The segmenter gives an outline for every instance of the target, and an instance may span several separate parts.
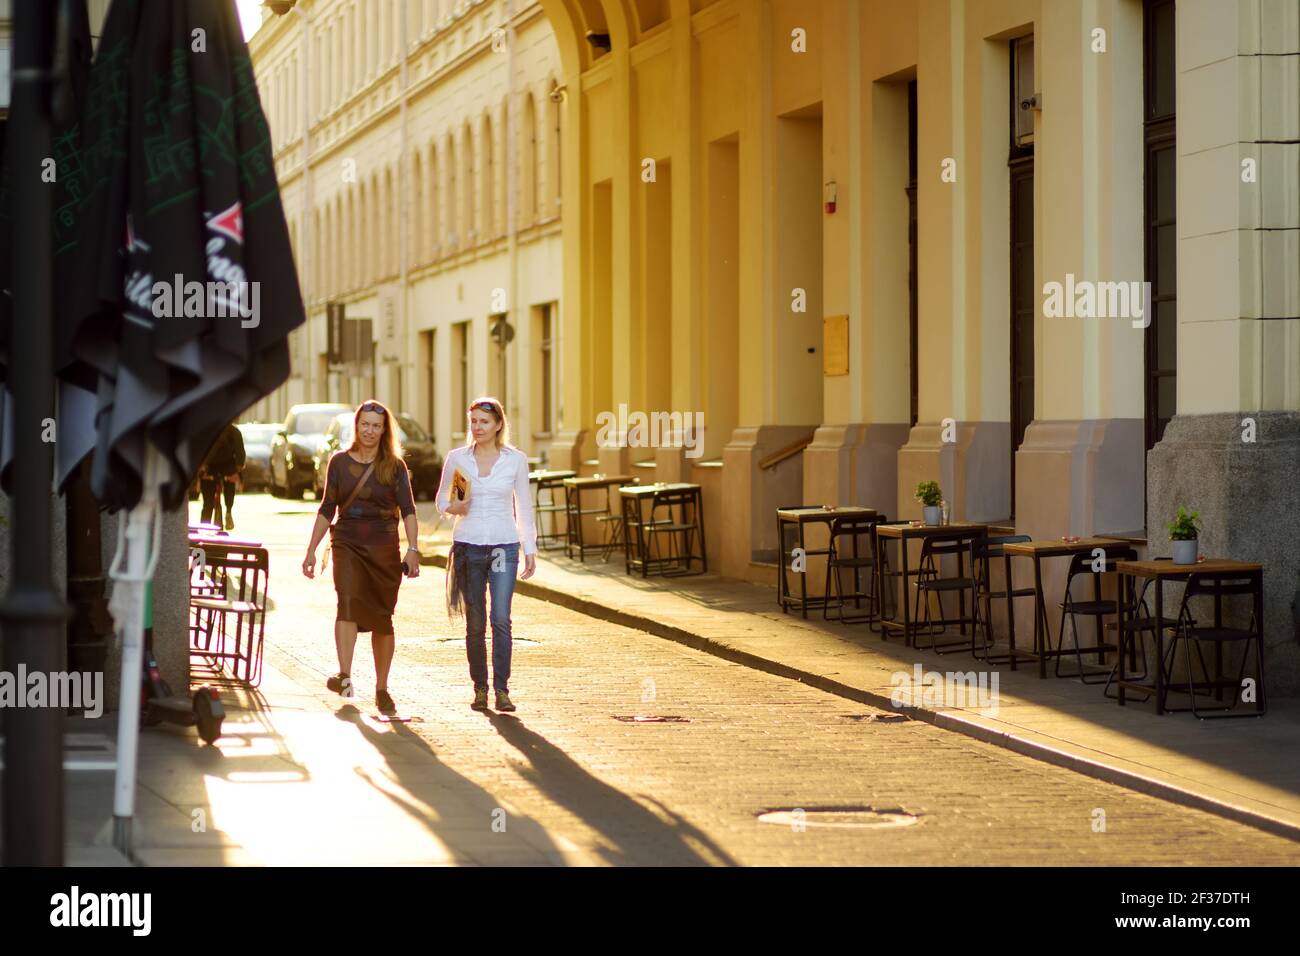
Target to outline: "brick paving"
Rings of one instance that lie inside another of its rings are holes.
[[[373,672],[367,636],[360,639],[353,674],[360,692],[353,708],[323,689],[324,678],[335,670],[330,580],[306,581],[298,570],[314,506],[248,495],[236,507],[241,533],[258,533],[272,550],[272,611],[268,623],[266,698],[279,747],[303,763],[303,741],[326,725],[331,741],[312,757],[318,779],[369,777],[373,799],[403,807],[407,822],[426,828],[450,848],[443,859],[427,862],[804,865],[880,864],[1293,865],[1300,862],[1300,843],[1107,784],[921,722],[860,719],[880,712],[818,690],[550,604],[516,595],[513,689],[517,715],[473,713],[462,638],[445,618],[442,571],[426,566],[419,580],[404,582],[395,621],[398,647],[390,687],[402,713],[421,719],[393,726],[373,720]],[[815,810],[857,806],[915,815],[915,825],[850,829],[824,826]],[[805,825],[759,823],[759,813],[802,807]],[[684,723],[623,723],[613,715],[686,716]]]

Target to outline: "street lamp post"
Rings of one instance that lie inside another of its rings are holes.
[[[44,422],[53,418],[52,229],[51,187],[42,180],[43,165],[52,154],[52,58],[55,5],[43,0],[16,0],[14,11],[15,48],[10,119],[14,188],[12,293],[14,318],[12,376],[14,444],[14,504],[10,540],[12,581],[0,614],[3,625],[5,669],[49,674],[62,669],[64,630],[69,611],[53,585],[51,536],[53,444],[43,440]],[[63,714],[57,706],[4,708],[3,848],[5,865],[60,866],[63,861]]]

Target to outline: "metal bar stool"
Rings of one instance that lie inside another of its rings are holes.
[[[1191,711],[1199,720],[1264,716],[1267,710],[1264,676],[1262,614],[1262,571],[1215,571],[1191,573],[1186,586],[1171,646],[1184,645],[1187,674],[1187,688],[1190,698],[1190,708],[1165,708],[1171,712]],[[1251,644],[1255,647],[1257,692],[1254,712],[1234,713],[1241,691]],[[1252,605],[1246,628],[1228,627],[1223,624],[1223,598],[1235,595],[1251,595]],[[1190,602],[1197,596],[1214,597],[1214,626],[1198,626],[1190,613]],[[1239,671],[1235,679],[1224,679],[1222,669],[1222,650],[1227,644],[1244,644]],[[1231,705],[1197,709],[1197,689],[1213,690],[1217,701],[1222,701],[1222,690],[1233,689]],[[1211,642],[1215,649],[1215,676],[1212,681],[1200,645],[1205,642]],[[1195,647],[1204,680],[1194,682],[1191,655],[1191,647]]]
[[[1014,671],[1020,658],[1033,659],[1033,654],[1017,651],[1016,644],[1014,599],[1024,597],[1035,598],[1037,592],[1034,586],[1014,587],[1011,555],[1005,551],[1004,545],[1031,541],[1030,535],[994,535],[975,545],[974,554],[979,570],[977,577],[980,587],[977,606],[977,613],[982,603],[982,619],[985,635],[982,657],[979,651],[972,651],[976,659],[989,664],[1009,664]],[[1005,601],[1008,624],[1008,653],[996,655],[991,653],[993,639],[992,624],[992,603],[995,599]],[[1002,590],[992,590],[992,562],[1000,558],[1004,564],[1004,583]]]
[[[1119,650],[1119,643],[1111,644],[1105,638],[1105,617],[1118,617],[1119,609],[1118,599],[1106,599],[1101,596],[1101,574],[1115,573],[1116,562],[1136,560],[1136,551],[1126,546],[1109,550],[1099,558],[1085,552],[1073,554],[1067,576],[1065,592],[1060,603],[1061,615],[1056,653],[1055,677],[1075,677],[1085,684],[1109,683],[1109,675],[1092,675],[1098,679],[1090,679],[1085,667],[1077,627],[1077,617],[1091,617],[1095,622],[1097,645],[1088,652],[1096,652],[1099,664],[1104,664],[1106,653]],[[1069,617],[1077,669],[1074,674],[1062,674],[1060,660],[1070,652],[1065,649],[1065,619]],[[1074,597],[1072,589],[1074,580],[1078,575],[1089,575],[1093,578],[1094,595],[1092,600],[1079,600]],[[1092,567],[1096,561],[1103,561],[1103,570],[1097,571]]]
[[[874,531],[876,524],[886,520],[886,516],[838,518],[831,523],[825,582],[823,590],[826,600],[823,605],[823,620],[831,620],[829,613],[833,601],[838,614],[835,619],[841,623],[873,622],[876,617],[875,558],[876,545]],[[853,571],[853,591],[847,594],[841,589],[840,579],[842,570]],[[846,601],[853,600],[855,609],[861,610],[864,598],[867,602],[866,615],[847,616],[845,612]],[[837,541],[843,538],[852,544],[852,555],[845,553]],[[860,553],[859,540],[861,535],[867,536],[866,554]],[[867,591],[863,590],[862,576],[865,572]]]
[[[951,653],[954,649],[968,646],[973,654],[979,621],[977,606],[978,585],[974,548],[981,536],[967,531],[954,531],[950,533],[928,536],[923,540],[913,617],[918,622],[917,637],[921,634],[922,620],[925,632],[931,639],[928,649],[940,654]],[[968,624],[972,627],[968,640],[935,644],[936,626],[942,635],[950,625],[957,625],[965,638],[965,629]],[[943,608],[942,596],[954,592],[958,598],[958,617],[947,617]],[[942,576],[941,563],[944,556],[956,557],[956,576]],[[935,596],[940,616],[936,621],[931,614],[931,595]],[[971,599],[971,614],[967,614],[964,603],[968,591]],[[919,607],[924,600],[924,619]],[[970,562],[969,574],[966,569],[966,559]],[[919,640],[913,645],[920,649]]]

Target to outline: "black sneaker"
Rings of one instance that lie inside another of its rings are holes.
[[[376,694],[376,705],[379,711],[384,714],[392,714],[396,712],[396,708],[395,703],[386,689],[377,689]]]
[[[354,694],[351,676],[341,673],[327,679],[327,689],[339,694],[345,698],[352,698]]]
[[[476,687],[473,701],[470,708],[477,710],[488,710],[488,687]]]

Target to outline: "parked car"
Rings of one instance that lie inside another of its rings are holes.
[[[313,487],[313,456],[330,423],[341,413],[353,414],[353,407],[340,403],[317,403],[292,406],[285,421],[273,438],[270,451],[270,491],[273,496],[280,497],[300,498],[303,492]]]
[[[442,470],[442,461],[426,431],[409,415],[401,413],[396,415],[398,423],[398,439],[403,448],[405,461],[411,476],[413,493],[416,499],[432,498],[436,493]],[[329,462],[334,453],[350,446],[353,440],[354,412],[337,415],[323,437],[313,457],[314,472],[313,489],[318,499],[322,496]]]
[[[255,423],[241,423],[237,427],[243,436],[246,460],[242,475],[244,491],[263,490],[269,486],[271,447],[275,434],[280,430],[281,426],[275,423]]]

